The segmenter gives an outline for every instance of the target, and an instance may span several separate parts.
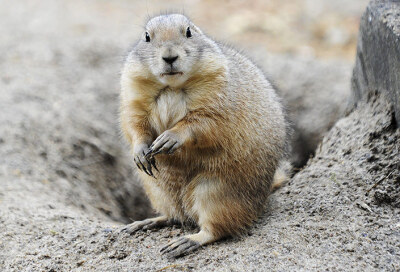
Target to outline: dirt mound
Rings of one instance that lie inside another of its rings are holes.
[[[186,257],[173,261],[165,260],[157,253],[161,246],[173,238],[196,230],[173,227],[154,232],[137,233],[133,236],[118,233],[116,223],[92,216],[76,207],[59,201],[60,195],[49,191],[48,185],[38,183],[33,185],[27,176],[2,176],[1,181],[6,193],[2,195],[1,224],[2,228],[0,264],[7,270],[15,271],[32,270],[64,271],[74,269],[85,271],[90,270],[127,270],[144,271],[160,269],[167,267],[177,270],[192,269],[204,271],[229,269],[235,271],[269,269],[274,270],[320,270],[331,269],[357,271],[361,269],[393,271],[400,267],[398,246],[400,242],[399,227],[399,158],[400,132],[395,126],[392,107],[383,97],[373,96],[370,100],[360,103],[356,110],[347,117],[340,120],[327,135],[317,150],[315,157],[284,187],[271,196],[269,210],[259,221],[249,234],[241,239],[231,239],[214,244]]]

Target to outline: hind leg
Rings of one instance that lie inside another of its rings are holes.
[[[126,227],[121,228],[121,232],[132,234],[140,230],[156,229],[171,225],[178,222],[179,214],[173,202],[171,201],[171,197],[164,192],[154,181],[153,178],[148,176],[144,174],[139,174],[143,182],[144,188],[154,209],[160,216],[153,218],[146,219],[142,221],[137,221],[125,226]]]
[[[168,257],[177,257],[182,256],[193,251],[197,249],[201,246],[218,240],[218,238],[207,230],[202,230],[196,234],[188,235],[179,238],[171,242],[165,246],[161,249],[161,253],[166,255]]]
[[[216,178],[200,177],[195,179],[189,187],[186,197],[186,203],[190,210],[188,212],[196,219],[197,223],[201,229],[199,233],[185,236],[171,242],[161,249],[161,253],[169,257],[178,257],[193,251],[202,246],[232,235],[238,234],[251,224],[256,217],[254,210],[249,206],[252,202],[247,199],[246,193],[238,192],[232,189],[232,184],[225,183]]]

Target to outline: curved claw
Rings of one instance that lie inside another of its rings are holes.
[[[139,170],[142,170],[139,164],[136,159],[135,157],[134,160],[134,161],[136,165]]]
[[[143,229],[144,226],[151,223],[151,221],[149,220],[145,220],[141,221],[137,221],[131,224],[127,225],[120,230],[120,232],[124,232],[129,234],[133,234],[138,231],[138,230]]]
[[[155,163],[155,159],[152,157],[150,161],[151,165],[158,171],[156,172],[159,172],[158,168],[157,168]]]
[[[175,151],[174,147],[177,143],[177,141],[175,141],[175,142],[169,149],[164,152],[167,154],[171,154]]]
[[[139,164],[140,164],[142,169],[147,175],[151,176],[153,175],[149,173],[146,169],[146,168],[140,160],[139,159]]]
[[[142,154],[144,158],[147,162],[147,167],[145,167],[145,171],[146,170],[148,175],[154,177],[151,167],[151,164],[147,158],[144,151],[143,150]]]
[[[152,165],[154,168],[154,165],[151,160],[149,161],[150,160],[145,157],[148,164],[147,170],[151,175],[151,176],[155,178],[154,174],[153,173],[151,167],[152,169]],[[158,169],[157,170],[158,172]]]
[[[160,227],[166,226],[172,223],[172,222],[168,220],[166,216],[161,216],[154,218],[146,219],[142,221],[136,221],[128,225],[127,225],[120,229],[120,232],[124,232],[129,234],[133,234],[138,231],[140,230],[144,230],[144,231],[157,228],[162,228]]]
[[[152,153],[152,156],[154,156],[162,152],[162,150],[158,150],[158,151]]]
[[[162,151],[162,147],[168,142],[164,142],[163,144],[157,146],[155,150],[154,148],[153,150],[154,146],[152,146],[151,145],[150,150],[153,156],[161,152]]]
[[[150,146],[148,151],[145,153],[145,157],[147,158],[148,157],[152,157],[152,151],[153,153],[152,146]]]
[[[161,254],[165,255],[170,258],[173,257],[179,257],[189,253],[199,248],[200,247],[200,243],[196,241],[190,239],[186,237],[182,237],[171,242],[165,246],[160,250]]]
[[[159,172],[159,171],[156,165],[155,161],[154,154],[150,153],[152,152],[151,148],[144,156],[145,156],[146,160],[149,164],[150,165]]]
[[[140,171],[144,171],[145,172],[144,166],[141,162],[140,159],[136,158],[134,158],[134,160],[137,166]]]
[[[165,131],[156,138],[150,146],[148,151],[146,152],[146,156],[149,157],[149,156],[153,157],[158,154],[161,153],[167,154],[171,154],[181,146],[185,142],[183,137],[182,136],[179,131],[175,131],[171,130],[167,130]]]

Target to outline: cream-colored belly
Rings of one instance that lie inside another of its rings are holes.
[[[153,107],[150,118],[150,122],[156,131],[158,135],[167,130],[171,128],[184,117],[187,113],[187,108],[185,94],[183,91],[169,91],[163,91],[155,102],[155,107]]]

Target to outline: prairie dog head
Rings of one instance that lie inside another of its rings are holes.
[[[191,77],[206,72],[212,72],[224,65],[225,60],[217,44],[203,34],[201,30],[196,26],[186,17],[180,14],[172,14],[158,16],[149,20],[139,40],[127,60],[134,72],[139,74],[144,77],[155,79],[160,85],[175,87],[182,86]]]

